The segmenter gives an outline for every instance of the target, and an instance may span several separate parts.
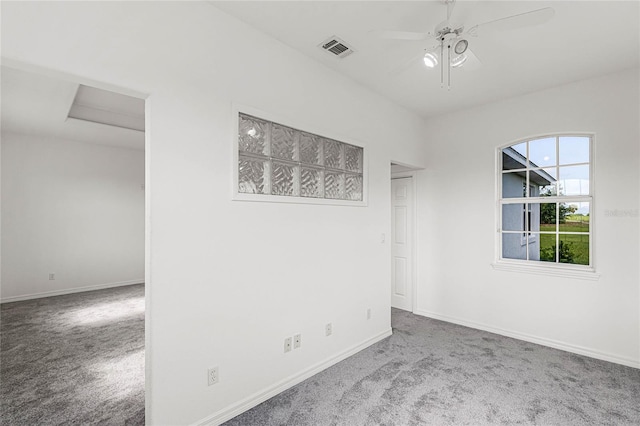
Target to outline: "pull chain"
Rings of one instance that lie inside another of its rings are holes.
[[[448,68],[448,74],[447,78],[448,80],[447,83],[449,92],[451,88],[451,46],[449,43],[448,48],[448,62],[447,60]]]
[[[444,39],[442,39],[441,42],[441,47],[440,51],[441,55],[440,61],[441,67],[441,88],[444,88]]]

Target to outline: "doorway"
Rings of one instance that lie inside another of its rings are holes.
[[[0,392],[2,418],[9,424],[37,424],[44,418],[51,422],[145,424],[145,359],[146,271],[145,248],[148,222],[146,190],[145,95],[29,65],[12,62],[2,65],[2,266],[0,325],[3,386]]]

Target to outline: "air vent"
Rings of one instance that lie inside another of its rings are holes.
[[[334,36],[332,36],[319,45],[322,49],[340,58],[344,58],[354,52],[354,49],[350,47],[347,43],[340,39]]]

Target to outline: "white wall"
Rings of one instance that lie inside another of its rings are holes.
[[[639,275],[637,266],[640,255],[638,233],[640,229],[638,188],[640,181],[638,69],[596,79],[576,83],[429,120],[428,168],[420,175],[420,233],[419,276],[417,310],[422,314],[491,330],[625,364],[640,367]],[[592,216],[596,268],[601,277],[595,281],[493,270],[497,224],[495,218],[495,151],[497,147],[526,137],[558,132],[595,132],[595,198]]]
[[[144,190],[140,187],[144,182],[144,151],[16,134],[2,132],[2,286],[1,291],[2,301],[11,301],[118,285],[144,282]],[[49,280],[49,273],[55,273],[55,280]]]
[[[208,4],[199,2],[100,2],[34,3],[17,2],[2,4],[2,54],[7,58],[150,94],[147,103],[148,200],[150,209],[149,262],[147,289],[148,315],[147,398],[151,400],[146,420],[152,424],[186,424],[210,417],[215,422],[257,400],[261,392],[272,392],[285,385],[390,332],[389,297],[390,253],[388,244],[380,244],[380,234],[390,231],[390,159],[420,166],[425,124],[419,118],[230,17]],[[339,140],[345,138],[365,143],[369,158],[369,206],[355,207],[240,202],[231,200],[233,122],[232,103],[245,104],[286,119],[283,124],[293,124]],[[303,334],[303,348],[283,354],[283,339],[299,332]],[[221,382],[208,388],[206,368],[218,365]],[[333,322],[333,336],[324,337],[324,324]],[[366,308],[372,308],[372,320],[366,321]]]

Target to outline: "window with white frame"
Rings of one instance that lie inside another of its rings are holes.
[[[319,199],[354,201],[363,201],[363,148],[296,129],[246,114],[240,113],[238,123],[238,165],[237,169],[238,193]]]
[[[541,137],[518,142],[498,149],[499,179],[499,260],[517,263],[534,263],[538,265],[574,265],[578,268],[589,268],[593,266],[592,244],[593,224],[591,214],[593,204],[592,157],[593,135],[559,135]]]

